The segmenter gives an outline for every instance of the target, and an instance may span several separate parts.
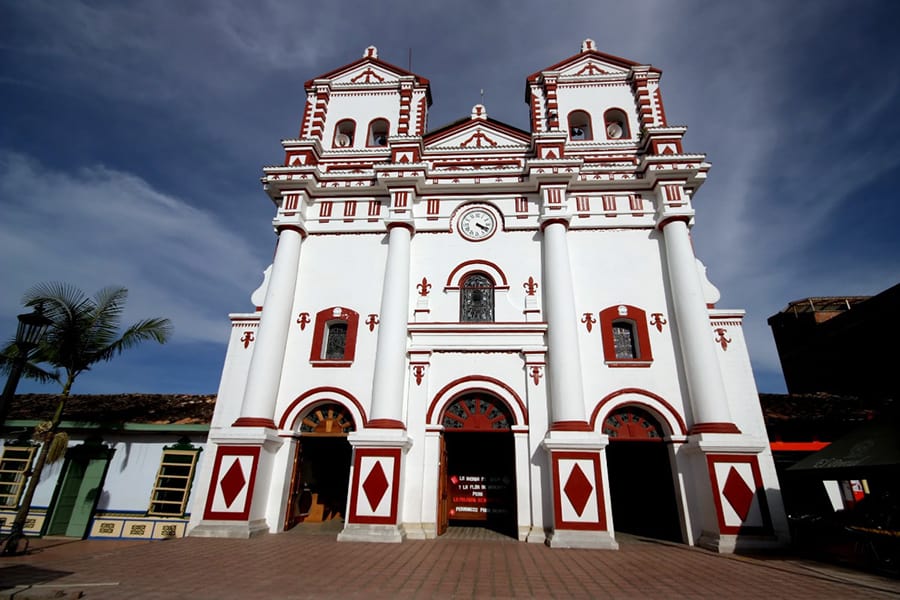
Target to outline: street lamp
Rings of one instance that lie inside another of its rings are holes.
[[[43,315],[43,306],[39,303],[33,312],[17,315],[18,327],[14,343],[17,348],[17,354],[13,360],[11,369],[0,402],[0,429],[2,429],[5,420],[18,383],[31,351],[36,348],[52,320]]]

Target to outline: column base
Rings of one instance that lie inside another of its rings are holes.
[[[768,551],[786,549],[789,544],[773,535],[729,535],[706,531],[703,531],[698,541],[698,546],[711,551],[723,554],[730,554],[744,551]]]
[[[406,536],[405,531],[400,527],[396,525],[361,524],[353,523],[348,523],[341,532],[337,535],[337,541],[342,542],[364,542],[387,543],[401,543]]]
[[[545,542],[551,548],[607,549],[612,550],[617,550],[619,546],[611,532],[607,531],[588,531],[556,529],[550,533]]]
[[[253,521],[242,522],[228,521],[204,521],[189,531],[188,537],[224,538],[247,539],[269,533],[269,528],[264,518]]]
[[[534,543],[543,544],[547,542],[548,536],[548,532],[541,527],[531,527],[527,533],[526,537],[524,541],[528,543]]]

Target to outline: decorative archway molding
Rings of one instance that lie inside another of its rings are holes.
[[[509,285],[506,276],[497,264],[487,260],[473,259],[458,264],[450,273],[445,284],[445,291],[450,290],[458,290],[462,283],[463,278],[470,273],[478,271],[484,273],[494,280],[494,290],[509,290]]]
[[[687,428],[683,418],[665,399],[649,391],[638,388],[623,388],[609,394],[598,403],[591,414],[590,423],[591,429],[597,431],[611,414],[623,406],[634,406],[644,409],[657,419],[666,432],[668,437],[687,436]]]
[[[454,380],[445,385],[435,396],[430,405],[426,417],[426,426],[431,427],[440,427],[443,414],[447,407],[461,396],[467,394],[481,392],[489,394],[503,402],[513,419],[513,425],[519,426],[528,424],[528,414],[524,403],[516,392],[510,386],[499,380],[491,377],[480,375],[471,375]]]
[[[278,425],[281,430],[289,429],[293,431],[299,429],[299,419],[315,406],[320,404],[331,403],[339,404],[345,408],[353,419],[355,429],[359,430],[366,427],[368,423],[363,407],[353,395],[342,389],[334,387],[318,387],[309,390],[297,397],[283,412]]]

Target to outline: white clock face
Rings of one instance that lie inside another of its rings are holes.
[[[481,208],[473,208],[464,213],[461,217],[459,223],[459,230],[461,234],[468,239],[473,240],[483,240],[490,236],[495,232],[497,223],[493,214],[488,210]]]

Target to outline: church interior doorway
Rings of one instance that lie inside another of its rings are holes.
[[[664,441],[664,432],[657,419],[648,412],[639,408],[626,406],[617,410],[606,419],[603,425],[603,433],[609,436],[610,442],[606,450],[613,524],[616,531],[653,538],[679,542],[683,542],[678,512],[668,445]]]
[[[442,420],[443,427],[439,499],[438,535],[445,533],[448,526],[477,527],[489,529],[505,535],[516,537],[516,505],[515,446],[511,428],[512,418],[508,409],[502,401],[483,392],[467,394],[457,399],[445,410]]]
[[[345,408],[337,404],[329,403],[314,407],[302,420],[296,446],[290,496],[286,513],[285,530],[290,529],[300,523],[317,523],[343,520],[346,507],[352,454],[352,449],[347,439],[347,434],[355,430],[354,422]]]

